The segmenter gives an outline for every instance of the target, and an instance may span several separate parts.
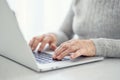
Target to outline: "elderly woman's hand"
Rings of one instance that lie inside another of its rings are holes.
[[[56,43],[57,43],[57,39],[55,35],[51,33],[47,33],[49,34],[46,34],[39,36],[34,37],[29,43],[30,46],[33,52],[35,50],[39,44],[40,42],[41,44],[39,47],[38,52],[40,52],[45,48],[46,44],[49,44],[50,49],[55,50],[57,48]]]
[[[55,51],[55,54],[53,55],[53,59],[61,60],[63,58],[68,55],[70,55],[71,59],[74,59],[80,56],[95,56],[95,47],[93,42],[91,41],[93,40],[87,40],[73,39],[74,40],[70,40],[61,44]]]

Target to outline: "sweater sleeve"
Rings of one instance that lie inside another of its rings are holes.
[[[72,29],[73,19],[74,14],[72,8],[72,6],[71,6],[64,20],[62,25],[59,29],[59,30],[53,33],[56,35],[58,43],[57,41],[57,45],[60,45],[61,43],[66,41],[72,38],[74,34]]]
[[[96,55],[98,56],[111,57],[120,57],[120,40],[112,39],[98,38],[100,39],[92,39],[95,45],[96,49]]]

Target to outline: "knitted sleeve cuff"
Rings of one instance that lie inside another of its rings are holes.
[[[91,39],[94,43],[96,50],[96,56],[106,56],[106,52],[105,45],[102,38],[98,39]]]
[[[57,46],[58,46],[62,43],[69,40],[65,33],[60,31],[56,32],[53,33],[56,35],[57,39]]]

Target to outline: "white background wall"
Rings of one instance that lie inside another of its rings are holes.
[[[26,40],[29,41],[33,36],[40,35],[47,32],[51,32],[58,29],[62,23],[69,8],[71,3],[71,0],[6,0],[9,2],[10,6],[16,14],[20,27]]]

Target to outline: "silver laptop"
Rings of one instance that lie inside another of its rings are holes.
[[[6,1],[7,0],[0,0],[0,55],[5,56],[3,57],[9,58],[9,59],[25,66],[31,69],[39,72],[41,71],[45,71],[57,69],[73,66],[87,63],[94,62],[98,61],[103,60],[103,57],[80,57],[74,60],[70,60],[70,58],[69,57],[65,57],[65,58],[61,60],[63,61],[56,61],[51,58],[51,54],[55,53],[53,52],[43,52],[39,54],[34,52],[34,54],[31,50],[24,38],[19,28],[15,15],[9,7]]]

